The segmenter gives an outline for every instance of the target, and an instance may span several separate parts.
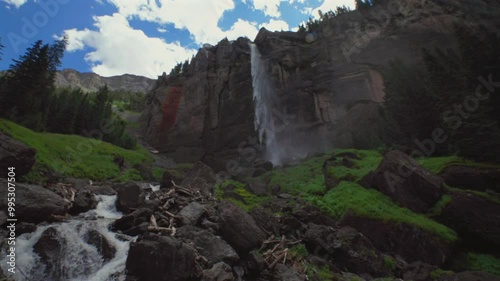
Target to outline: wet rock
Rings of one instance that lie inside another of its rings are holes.
[[[17,236],[21,235],[25,233],[32,233],[36,231],[37,227],[36,225],[32,223],[21,222],[16,224],[16,234]]]
[[[218,208],[220,219],[220,233],[224,240],[225,240],[238,252],[248,252],[253,249],[260,247],[262,243],[266,238],[265,232],[259,228],[253,218],[243,210],[231,202],[224,201],[219,204]]]
[[[356,215],[352,212],[348,212],[342,218],[339,224],[343,226],[351,226],[359,231],[368,238],[379,251],[386,253],[392,253],[400,256],[408,262],[412,262],[421,261],[428,264],[440,266],[448,259],[457,242],[456,240],[447,240],[438,234],[427,231],[407,223],[399,222],[384,221]]]
[[[69,201],[65,200],[54,192],[39,186],[19,183],[16,183],[16,218],[20,221],[36,223],[44,221],[54,221],[54,215],[60,216],[66,214],[69,207]],[[8,192],[7,188],[0,188],[0,209],[5,210],[7,205],[7,194]],[[0,186],[7,187],[7,181],[4,179],[0,179]]]
[[[146,235],[136,242],[131,243],[129,252],[126,263],[126,269],[128,274],[136,277],[142,281],[186,281],[193,280],[195,275],[202,274],[197,272],[195,262],[196,256],[194,251],[185,244],[174,238],[163,236]]]
[[[254,194],[258,196],[264,196],[268,195],[267,185],[264,183],[260,181],[255,180],[253,181],[252,181],[246,186],[247,190]]]
[[[150,164],[149,164],[137,163],[139,164],[135,164],[134,167],[139,173],[144,180],[149,181],[153,179],[154,177],[153,178],[152,168]]]
[[[53,268],[57,268],[62,267],[60,257],[63,256],[63,251],[67,241],[60,237],[56,229],[52,227],[46,229],[38,240],[33,247],[34,252],[40,257],[42,262],[47,266],[47,272],[56,272],[56,276],[58,271],[52,271]]]
[[[176,177],[169,171],[165,171],[162,176],[162,178],[160,182],[160,188],[163,189],[167,189],[172,187],[173,185],[172,181],[176,182]]]
[[[90,229],[84,238],[87,243],[94,246],[103,259],[105,261],[107,261],[112,260],[116,253],[116,250],[114,246],[110,244],[110,243],[105,236],[98,231],[94,229]]]
[[[12,138],[0,131],[0,178],[7,178],[9,170],[7,169],[10,167],[15,167],[14,173],[17,178],[19,178],[27,174],[35,163],[35,159],[36,151],[32,148],[15,139]]]
[[[118,219],[111,225],[111,229],[115,231],[120,231],[125,232],[130,229],[139,225],[142,223],[149,222],[150,217],[153,213],[150,209],[146,208],[141,208],[129,214],[125,215]]]
[[[212,265],[218,262],[222,261],[231,265],[239,261],[239,256],[230,245],[219,237],[216,236],[210,232],[193,226],[183,226],[177,230],[176,237],[186,242],[192,242],[198,252],[207,259],[210,265]]]
[[[500,193],[500,169],[488,168],[480,168],[465,166],[456,165],[452,165],[445,168],[440,174],[440,175],[444,180],[446,184],[450,186],[455,187],[470,189],[474,189],[479,191],[483,191],[492,190]]]
[[[72,206],[69,212],[73,215],[76,215],[80,213],[88,211],[95,208],[97,206],[98,202],[96,197],[91,191],[87,189],[83,189],[76,192],[74,200],[72,203]]]
[[[117,210],[125,213],[129,213],[132,209],[136,209],[144,203],[144,197],[141,193],[141,188],[138,184],[134,183],[128,183],[124,184],[119,184],[114,186],[114,189],[117,190],[117,199],[116,204]]]
[[[442,195],[442,189],[443,179],[432,174],[407,155],[399,151],[389,151],[384,157],[382,161],[376,170],[363,179],[363,184],[367,187],[372,187],[377,189],[388,196],[402,206],[419,213],[425,212],[435,205]]]
[[[228,265],[222,262],[216,264],[209,270],[204,270],[203,273],[202,281],[231,281],[235,280],[232,270],[232,268]]]
[[[116,190],[115,190],[111,187],[107,185],[89,185],[85,187],[87,189],[93,193],[97,195],[106,195],[108,196],[117,194]]]
[[[192,170],[189,170],[186,176],[183,180],[180,185],[186,188],[191,188],[199,190],[203,193],[213,193],[213,189],[216,183],[216,179],[214,171],[208,166],[202,162],[198,162],[193,165]]]
[[[403,275],[404,279],[404,280],[423,281],[431,281],[434,279],[431,275],[433,271],[438,269],[438,267],[420,262],[414,262],[406,267],[404,270],[405,271]]]
[[[438,221],[450,227],[456,231],[466,245],[494,253],[500,251],[500,204],[488,199],[470,192],[458,192],[451,192],[451,202],[446,205],[438,217]]]
[[[379,277],[389,275],[390,271],[386,266],[384,262],[384,256],[378,252],[369,239],[356,230],[350,227],[344,227],[337,231],[335,231],[330,227],[311,224],[305,235],[305,241],[307,248],[316,255],[331,260],[335,261],[335,265],[341,268],[345,268],[351,272],[362,274],[368,274]]]
[[[262,256],[258,251],[254,250],[249,253],[246,257],[245,263],[247,270],[248,268],[248,272],[247,274],[251,276],[256,276],[258,275],[266,269],[267,269],[267,264],[263,257]]]
[[[259,206],[252,209],[249,213],[255,221],[257,225],[265,230],[269,233],[271,233],[278,236],[280,235],[280,224],[278,218],[277,218],[270,212],[264,208]]]
[[[191,202],[191,203],[182,209],[177,215],[181,217],[182,223],[185,225],[197,225],[201,218],[204,214],[206,212],[205,210],[205,206],[202,205],[196,202]]]

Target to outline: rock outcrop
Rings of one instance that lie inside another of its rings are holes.
[[[262,28],[254,41],[262,55],[272,87],[283,106],[275,112],[276,120],[293,129],[293,137],[285,135],[280,137],[291,141],[284,146],[296,153],[303,155],[332,147],[373,147],[378,145],[377,129],[378,107],[384,96],[381,69],[396,58],[408,63],[422,62],[421,49],[446,48],[453,46],[453,23],[465,21],[472,13],[466,13],[465,4],[456,3],[448,4],[441,1],[411,1],[399,4],[388,1],[382,1],[370,11],[362,12],[357,11],[338,16],[314,33],[298,32],[270,32]],[[218,45],[202,47],[189,65],[189,70],[176,76],[161,75],[147,99],[146,109],[141,119],[143,131],[146,141],[178,162],[193,162],[201,159],[218,170],[223,170],[233,175],[240,173],[239,166],[257,166],[263,162],[261,156],[263,148],[259,145],[254,126],[254,110],[249,41],[243,37],[235,41],[222,40]]]
[[[36,151],[22,143],[8,136],[0,131],[0,177],[7,178],[8,172],[9,172],[8,167],[15,167],[15,170],[14,170],[16,177],[22,177],[30,171],[32,167],[35,163],[35,157]]]

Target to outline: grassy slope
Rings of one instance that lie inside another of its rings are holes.
[[[4,120],[0,120],[0,130],[17,139],[29,146],[35,148],[37,152],[36,157],[37,163],[35,169],[27,177],[28,180],[35,181],[39,180],[38,171],[43,169],[47,169],[55,171],[64,176],[83,178],[87,178],[95,180],[114,180],[118,181],[141,180],[142,178],[136,169],[128,169],[124,171],[120,171],[119,167],[113,162],[114,157],[119,156],[124,158],[126,166],[132,167],[136,164],[152,163],[152,159],[148,152],[143,148],[139,147],[134,150],[127,150],[105,142],[74,135],[68,135],[45,133],[38,133],[9,121]]]
[[[279,184],[284,191],[301,196],[318,206],[332,216],[339,218],[348,210],[352,210],[359,215],[386,221],[402,222],[415,225],[427,231],[435,233],[448,240],[453,240],[457,238],[455,232],[447,227],[438,223],[423,215],[416,214],[409,210],[398,206],[389,198],[378,191],[365,189],[356,183],[371,171],[376,169],[382,158],[379,152],[362,150],[340,150],[323,156],[309,159],[299,165],[285,168],[268,173],[263,177],[271,177],[271,184]],[[343,167],[334,168],[328,171],[338,177],[351,179],[348,181],[343,181],[336,187],[325,194],[324,178],[322,168],[323,162],[339,152],[354,152],[362,159],[354,161],[354,168]]]

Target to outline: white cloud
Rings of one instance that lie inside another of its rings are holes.
[[[9,5],[16,6],[14,7],[18,8],[27,2],[27,0],[1,0],[4,2],[8,4]]]
[[[254,9],[263,11],[266,16],[269,16],[277,18],[281,16],[280,12],[279,11],[280,0],[252,0]]]
[[[168,72],[176,63],[181,62],[191,57],[196,50],[183,48],[178,42],[168,43],[159,38],[153,38],[149,37],[142,31],[131,28],[126,17],[116,13],[111,16],[106,16],[94,17],[96,30],[91,30],[87,29],[79,30],[75,29],[65,30],[65,34],[68,35],[69,39],[67,50],[72,51],[81,50],[87,47],[95,50],[86,54],[85,60],[92,65],[92,71],[103,76],[109,76],[127,73],[145,76],[155,78],[164,71]]]
[[[146,0],[138,0],[134,1],[126,0],[107,0],[118,8],[118,12],[128,18],[137,18],[141,20],[163,24],[173,23],[176,29],[187,29],[192,35],[195,42],[199,44],[208,43],[215,44],[223,38],[229,35],[217,26],[225,11],[233,10],[235,6],[233,0],[213,0],[209,1],[189,0],[180,0],[176,1],[168,0],[158,0],[154,1]],[[241,25],[236,23],[236,28]]]
[[[286,31],[290,30],[288,23],[282,20],[279,20],[271,19],[270,22],[266,23],[260,25],[260,27],[265,27],[267,30],[272,31],[282,31],[280,30]]]
[[[337,7],[345,5],[347,7],[349,7],[354,10],[355,8],[355,1],[353,0],[324,0],[324,2],[318,7],[312,10],[310,14],[311,14],[315,17],[319,17],[318,12],[320,9],[323,13],[328,11],[333,10],[335,11]]]
[[[167,31],[167,29],[162,28],[158,27],[160,28],[157,28],[157,31],[161,33],[166,33]]]

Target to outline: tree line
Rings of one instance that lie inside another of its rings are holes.
[[[432,50],[423,50],[424,65],[408,65],[396,60],[384,70],[385,98],[383,109],[384,122],[382,134],[387,144],[409,150],[420,149],[428,154],[443,155],[455,154],[482,161],[500,162],[500,104],[500,57],[497,52],[500,48],[500,38],[497,33],[483,26],[476,28],[468,28],[464,26],[455,26],[456,48],[444,50],[439,48]],[[437,134],[441,135],[438,139]]]
[[[43,131],[55,133],[86,135],[83,133],[100,129],[106,121],[107,130],[103,135],[103,140],[128,149],[136,147],[136,141],[125,132],[126,123],[115,115],[112,110],[112,100],[109,89],[105,86],[94,93],[84,93],[78,89],[56,89],[54,84],[57,70],[61,63],[68,40],[64,38],[47,45],[41,40],[36,41],[19,59],[13,61],[5,75],[0,78],[0,116],[11,120],[36,131]]]

